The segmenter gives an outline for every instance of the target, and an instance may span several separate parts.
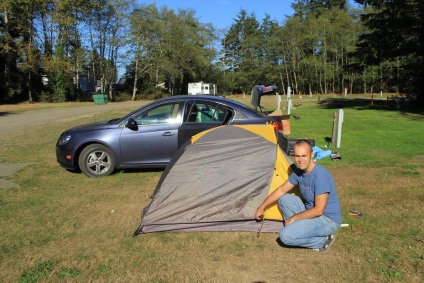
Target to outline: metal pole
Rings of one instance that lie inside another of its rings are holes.
[[[287,111],[287,115],[290,115],[291,113],[291,111],[290,111],[292,107],[292,99],[289,99],[288,102]]]
[[[342,126],[342,124],[344,120],[344,113],[343,109],[339,109],[338,111],[337,124],[337,137],[336,148],[339,148],[341,145]]]
[[[277,94],[276,92],[277,106],[277,110],[281,110],[281,97],[278,92]]]
[[[292,105],[291,100],[291,87],[288,87],[287,90],[287,103],[286,114],[289,115],[290,115],[290,110]]]

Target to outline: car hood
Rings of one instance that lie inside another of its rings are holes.
[[[112,120],[104,120],[106,121],[102,121],[88,124],[78,126],[67,130],[66,133],[70,134],[79,132],[95,130],[104,129],[114,127],[116,127],[116,124],[114,124],[108,123]]]

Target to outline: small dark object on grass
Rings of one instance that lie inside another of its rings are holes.
[[[294,113],[293,116],[296,120],[301,118],[300,117],[300,116]]]
[[[349,210],[349,215],[352,216],[362,217],[363,215],[361,212],[354,208],[353,208]]]
[[[335,160],[340,160],[343,158],[336,152],[332,152],[330,156],[332,160],[337,161]]]

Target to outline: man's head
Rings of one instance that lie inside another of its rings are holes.
[[[313,162],[314,153],[312,149],[312,146],[310,142],[306,140],[300,140],[295,143],[295,144],[293,148],[295,159],[295,161],[299,169],[303,170],[305,173],[309,173],[314,168],[315,164],[314,160]]]

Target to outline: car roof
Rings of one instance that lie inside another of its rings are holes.
[[[205,100],[217,102],[221,102],[225,104],[230,104],[230,105],[246,109],[248,109],[251,111],[256,113],[255,109],[237,101],[221,96],[200,95],[176,95],[164,98],[154,101],[156,102],[160,101],[175,100],[175,99],[180,100]]]
[[[198,95],[174,95],[172,96],[171,96],[155,100],[147,104],[146,104],[139,108],[139,109],[149,107],[152,105],[168,101],[172,101],[179,100],[184,101],[189,100],[193,101],[200,100],[204,100],[216,102],[218,103],[221,102],[224,104],[228,104],[236,108],[239,108],[248,109],[252,112],[258,113],[255,109],[237,101],[224,97],[220,96]]]
[[[185,100],[203,100],[222,101],[228,102],[228,101],[232,102],[234,101],[225,97],[220,96],[200,95],[174,95],[168,97],[156,100],[156,101],[175,100],[175,99],[180,100],[178,99]]]
[[[168,101],[186,101],[190,100],[192,101],[205,100],[225,104],[239,110],[242,109],[256,115],[260,116],[255,109],[237,101],[224,97],[220,96],[200,95],[173,95],[168,97],[158,99],[150,102],[142,106],[123,117],[119,120],[121,121],[133,115],[141,110],[148,108],[156,104],[161,103]]]

